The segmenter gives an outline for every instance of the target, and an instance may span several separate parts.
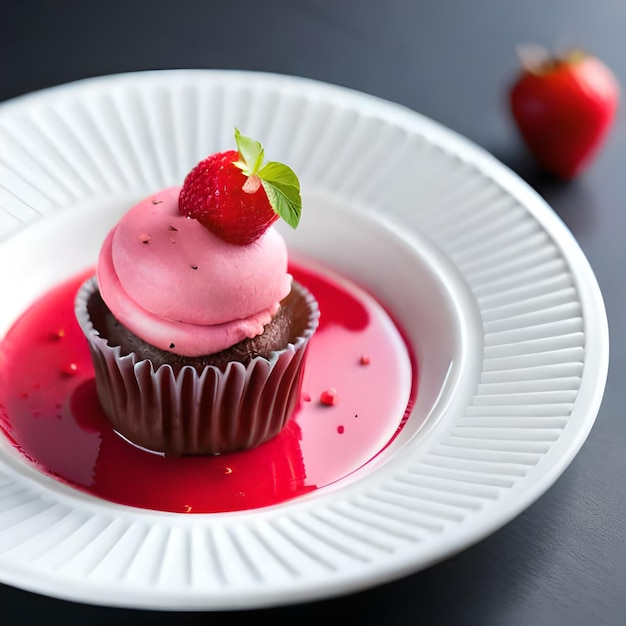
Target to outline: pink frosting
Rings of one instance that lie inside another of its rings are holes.
[[[214,235],[197,221],[180,215],[178,209],[179,187],[172,187],[147,198],[131,209],[111,231],[106,238],[98,259],[97,277],[102,298],[118,321],[146,342],[162,349],[186,356],[198,356],[223,350],[246,338],[259,335],[278,309],[279,303],[291,290],[291,277],[287,272],[287,251],[283,238],[272,227],[258,240],[247,246],[231,245]]]

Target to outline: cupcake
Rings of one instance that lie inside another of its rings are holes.
[[[94,366],[98,398],[115,431],[137,447],[171,456],[223,453],[255,447],[279,434],[298,406],[308,344],[318,325],[319,309],[311,293],[289,276],[286,243],[273,225],[280,216],[295,228],[300,218],[301,203],[298,179],[289,167],[275,162],[263,163],[263,147],[235,130],[237,149],[210,155],[188,174],[182,187],[171,187],[153,194],[129,210],[107,235],[99,254],[96,274],[82,285],[76,297],[76,316],[88,342]]]

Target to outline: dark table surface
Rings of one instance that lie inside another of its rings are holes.
[[[625,469],[626,425],[623,396],[626,367],[626,292],[624,285],[626,217],[626,138],[624,113],[621,109],[610,137],[593,165],[574,182],[559,183],[539,171],[519,140],[506,108],[506,89],[517,70],[516,45],[533,41],[558,50],[578,44],[603,59],[626,87],[626,4],[621,0],[440,0],[307,0],[138,2],[134,0],[94,2],[0,2],[0,100],[85,77],[146,69],[187,68],[238,68],[304,76],[356,89],[408,106],[471,138],[519,173],[547,200],[575,236],[594,270],[605,299],[610,328],[611,356],[606,393],[593,430],[576,458],[552,487],[522,514],[482,542],[439,564],[396,581],[354,594],[300,605],[249,611],[238,616],[253,621],[346,617],[354,623],[517,624],[626,624],[626,544]],[[95,607],[42,596],[0,584],[0,614],[3,625],[52,619],[59,623],[174,624],[225,623],[234,617],[232,613],[178,613]]]

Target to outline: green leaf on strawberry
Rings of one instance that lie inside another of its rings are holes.
[[[270,204],[274,211],[288,224],[294,228],[298,226],[301,214],[302,204],[299,180],[291,168],[284,164],[273,161],[263,164],[264,150],[261,144],[241,134],[238,129],[235,129],[235,138],[240,159],[233,163],[238,168],[247,176],[251,178],[257,177],[264,189]]]
[[[262,146],[259,142],[255,141],[248,137],[241,134],[239,130],[235,127],[235,138],[240,158],[235,164],[240,169],[248,176],[256,174],[260,169],[262,165],[264,156],[264,150]]]

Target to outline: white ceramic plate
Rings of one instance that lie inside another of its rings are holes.
[[[132,202],[157,189],[180,182],[194,163],[213,151],[231,148],[233,126],[263,142],[272,159],[288,162],[300,176],[306,208],[301,229],[285,233],[292,252],[317,257],[369,288],[397,317],[420,363],[418,400],[401,435],[373,461],[338,483],[278,506],[233,514],[183,515],[147,511],[105,502],[78,492],[36,471],[4,438],[0,438],[0,581],[53,596],[106,605],[183,610],[263,607],[321,598],[369,587],[414,572],[467,547],[502,526],[540,496],[570,463],[591,429],[603,394],[608,362],[608,332],[602,298],[590,267],[571,235],[535,192],[488,154],[456,134],[407,109],[360,93],[303,79],[255,73],[201,70],[141,73],[88,80],[19,98],[0,107],[0,336],[39,293],[94,261],[105,231]]]

